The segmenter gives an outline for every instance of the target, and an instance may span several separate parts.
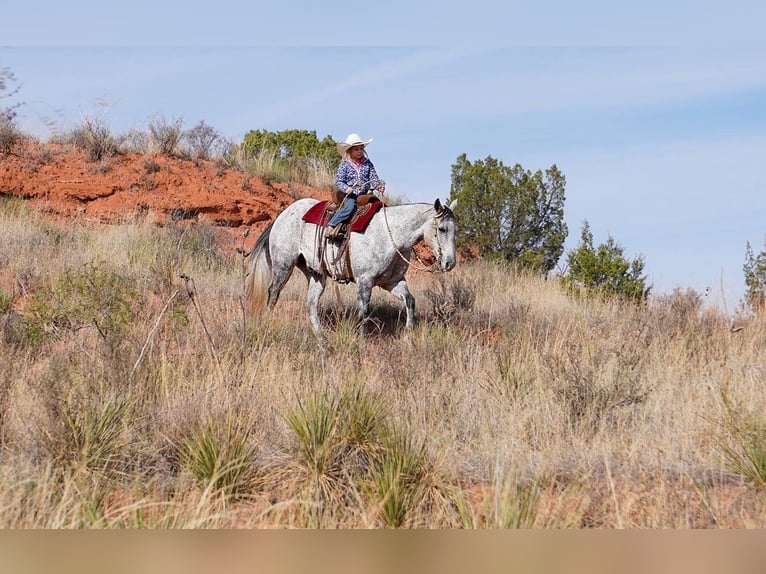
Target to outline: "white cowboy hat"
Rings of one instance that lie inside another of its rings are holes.
[[[336,143],[337,149],[340,155],[344,156],[349,148],[355,146],[360,145],[366,148],[366,147],[372,140],[372,138],[364,142],[359,135],[354,133],[348,135],[344,142],[340,142]]]

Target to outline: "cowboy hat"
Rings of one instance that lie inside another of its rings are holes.
[[[372,140],[372,138],[364,142],[359,135],[354,133],[348,135],[344,142],[337,142],[336,145],[338,151],[341,156],[345,155],[349,148],[359,145],[366,147]]]

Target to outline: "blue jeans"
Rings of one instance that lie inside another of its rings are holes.
[[[356,209],[356,201],[357,195],[352,193],[346,196],[341,206],[331,218],[328,224],[330,226],[335,226],[341,223],[343,223],[350,219]]]

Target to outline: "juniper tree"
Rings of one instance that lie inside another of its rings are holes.
[[[277,132],[273,132],[266,130],[252,130],[244,135],[243,147],[248,154],[253,155],[265,150],[273,151],[277,159],[304,158],[317,160],[332,161],[336,167],[340,160],[335,142],[331,136],[326,136],[322,140],[318,139],[315,131],[291,129]]]
[[[629,262],[625,257],[623,248],[610,234],[606,242],[594,247],[593,235],[586,220],[582,229],[580,242],[577,248],[569,251],[567,255],[567,272],[561,279],[566,286],[577,289],[582,288],[590,293],[608,297],[614,297],[641,302],[647,298],[651,287],[646,287],[646,277],[643,273],[645,260],[641,254]]]
[[[747,290],[745,296],[746,302],[753,312],[762,312],[766,306],[766,241],[764,244],[764,249],[756,256],[749,241],[746,244],[746,251],[745,262],[743,269],[745,276],[745,282]]]

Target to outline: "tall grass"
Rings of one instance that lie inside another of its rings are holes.
[[[274,312],[263,318],[243,315],[241,255],[221,250],[205,225],[157,227],[143,221],[100,227],[74,222],[58,227],[15,202],[0,203],[0,527],[106,528],[255,527],[385,528],[764,527],[762,390],[766,381],[766,327],[760,318],[746,319],[735,333],[721,311],[700,309],[686,293],[684,301],[656,298],[643,307],[570,297],[554,283],[486,262],[462,264],[448,276],[412,272],[409,283],[419,306],[416,328],[405,333],[397,301],[381,290],[373,293],[371,322],[378,327],[360,335],[354,320],[354,285],[340,286],[323,300],[321,316],[329,335],[321,347],[308,327],[303,278],[290,280]]]

